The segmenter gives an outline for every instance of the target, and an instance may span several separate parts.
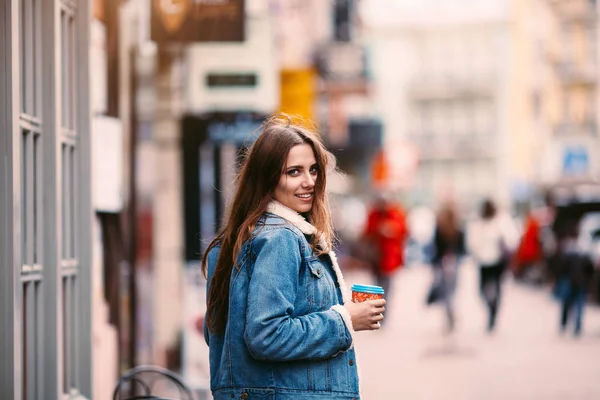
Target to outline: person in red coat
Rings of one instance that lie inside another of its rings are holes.
[[[540,225],[532,213],[530,213],[525,221],[523,234],[518,248],[514,258],[513,273],[518,277],[522,276],[528,268],[534,267],[537,263],[541,261],[543,255],[541,242]]]
[[[374,256],[371,260],[372,267],[376,278],[377,284],[383,288],[386,296],[389,300],[390,295],[391,279],[395,271],[403,265],[404,261],[404,244],[407,234],[407,228],[405,212],[400,206],[383,196],[379,196],[376,200],[368,214],[364,235],[367,245],[372,247]]]

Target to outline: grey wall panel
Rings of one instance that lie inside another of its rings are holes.
[[[89,72],[89,29],[91,17],[90,0],[1,0],[0,5],[0,150],[0,325],[0,391],[3,400],[59,400],[71,387],[89,399],[92,395],[91,344],[91,233],[92,219],[91,194]],[[61,9],[73,18],[65,41],[61,34]],[[63,276],[68,276],[70,302],[63,304]],[[68,149],[67,162],[63,166],[61,150],[64,143]],[[69,107],[67,125],[63,127],[63,104]],[[64,387],[63,376],[67,363],[70,382]],[[63,242],[66,250],[63,257]]]
[[[0,331],[0,392],[6,400],[21,398],[21,387],[20,382],[22,365],[20,361],[21,343],[20,325],[21,295],[19,276],[21,254],[20,245],[21,229],[19,201],[20,193],[19,180],[20,148],[18,140],[19,136],[17,121],[20,105],[18,61],[19,57],[18,36],[18,0],[5,0],[0,3],[0,105],[0,178],[0,322],[3,327]]]
[[[89,60],[91,13],[90,0],[79,0],[78,7],[79,11],[76,23],[76,54],[85,56],[79,58],[75,85],[78,89],[76,103],[78,107],[76,124],[79,137],[79,150],[77,154],[77,179],[76,186],[79,196],[76,210],[77,232],[77,252],[80,268],[79,285],[75,293],[77,297],[77,320],[76,343],[79,350],[77,374],[79,389],[82,395],[92,398],[92,295],[92,222],[93,214],[91,192],[91,118]]]
[[[61,258],[62,239],[61,235],[62,203],[62,184],[60,152],[61,145],[60,140],[61,90],[62,79],[60,65],[60,27],[59,23],[60,5],[59,0],[44,0],[42,10],[42,57],[44,61],[42,80],[44,82],[43,93],[44,146],[43,150],[44,176],[44,240],[43,297],[44,301],[43,318],[44,334],[42,346],[43,392],[48,400],[59,399],[62,394],[63,367],[62,330],[61,278],[59,273]]]

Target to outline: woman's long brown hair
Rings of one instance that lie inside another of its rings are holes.
[[[238,268],[237,259],[244,242],[248,240],[273,197],[273,193],[285,169],[288,154],[292,147],[305,143],[311,144],[317,164],[318,172],[314,193],[313,207],[305,216],[320,234],[312,236],[311,243],[314,253],[319,254],[328,250],[317,247],[321,236],[330,249],[334,237],[326,190],[326,172],[334,167],[335,161],[331,153],[327,151],[318,135],[310,130],[292,122],[288,116],[277,116],[269,119],[262,125],[260,134],[248,151],[235,181],[236,187],[234,196],[228,208],[224,225],[206,249],[202,261],[204,276],[208,273],[208,253],[216,246],[221,246],[215,270],[210,280],[208,293],[206,322],[211,333],[223,334],[227,323],[229,299],[229,286],[233,267]]]
[[[456,241],[459,237],[460,230],[458,218],[455,208],[452,204],[445,204],[440,211],[437,218],[437,226],[440,233],[443,238],[447,241],[452,243]]]

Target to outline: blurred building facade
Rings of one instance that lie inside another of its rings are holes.
[[[0,322],[4,328],[0,331],[0,391],[3,399],[80,399],[92,397],[92,238],[90,78],[89,67],[91,4],[90,0],[52,0],[42,1],[10,0],[3,2],[0,8],[0,93],[4,94],[0,113],[0,148],[2,160],[0,171],[0,302]]]
[[[412,201],[432,205],[451,197],[466,207],[488,194],[507,201],[510,187],[508,156],[510,149],[507,120],[510,97],[508,68],[510,28],[508,10],[505,2],[471,2],[460,7],[450,1],[395,4],[389,2],[377,12],[366,3],[364,10],[369,29],[377,81],[375,101],[384,122],[384,143],[390,143],[401,138],[413,144],[418,154],[419,165],[410,192]]]
[[[537,67],[532,77],[534,83],[531,95],[535,120],[540,121],[537,125],[545,139],[542,153],[538,152],[537,165],[546,167],[537,170],[537,177],[541,183],[550,184],[561,181],[598,181],[600,177],[600,139],[598,135],[599,96],[598,85],[599,72],[598,65],[598,6],[596,1],[588,0],[549,0],[531,2],[529,19],[535,18],[539,25],[531,37],[535,42],[534,55],[537,59]]]
[[[408,138],[419,148],[420,161],[417,185],[423,192],[441,201],[448,195],[469,206],[488,194],[506,201],[509,185],[506,161],[508,150],[508,129],[502,123],[507,112],[508,98],[506,70],[502,67],[508,55],[508,27],[505,17],[497,20],[467,22],[460,25],[439,26],[433,29],[424,29],[414,32],[417,51],[418,73],[411,78],[408,92],[409,124]]]
[[[526,202],[539,187],[565,180],[598,180],[600,158],[597,133],[598,99],[597,2],[587,0],[469,1],[456,8],[454,0],[431,2],[364,1],[361,9],[373,55],[373,67],[376,78],[374,103],[384,122],[384,143],[388,146],[399,139],[413,143],[417,150],[419,162],[413,184],[407,187],[411,201],[432,204],[451,196],[466,208],[485,196],[493,196],[505,205]]]

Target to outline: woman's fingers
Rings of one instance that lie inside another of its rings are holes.
[[[376,322],[380,321],[384,319],[384,316],[381,314],[376,314],[370,317],[370,321],[375,322]]]
[[[354,329],[358,331],[365,330],[378,330],[381,326],[380,321],[384,320],[384,314],[386,301],[382,299],[376,300],[368,300],[362,303],[357,303],[347,304],[346,306],[351,315],[353,323]]]
[[[375,300],[368,300],[368,302],[372,305],[376,307],[381,307],[385,306],[386,302],[384,299],[377,299]]]
[[[385,311],[385,307],[381,306],[382,307],[373,307],[373,309],[372,309],[374,313],[383,313]]]
[[[385,311],[385,307],[386,301],[383,299],[378,299],[376,300],[370,300],[369,303],[372,307],[372,312],[375,313],[382,313]]]
[[[371,315],[369,319],[370,323],[370,329],[373,330],[378,330],[382,327],[380,322],[384,319],[384,317],[382,313],[377,313],[372,315]]]

